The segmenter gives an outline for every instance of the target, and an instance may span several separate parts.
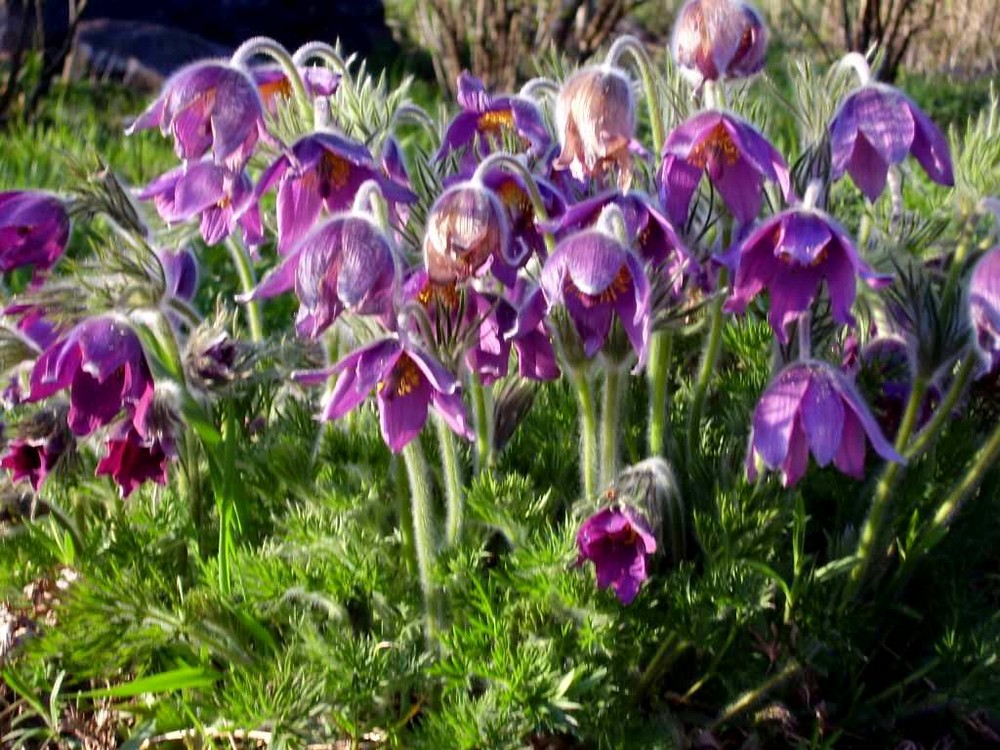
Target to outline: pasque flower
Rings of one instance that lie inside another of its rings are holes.
[[[158,127],[164,135],[173,135],[177,156],[187,161],[200,158],[210,151],[214,162],[233,171],[240,171],[250,158],[259,139],[266,135],[261,98],[256,85],[245,70],[223,62],[204,61],[184,67],[167,80],[160,95],[146,111],[136,119],[127,132]]]
[[[190,250],[184,248],[176,250],[162,249],[156,251],[156,256],[163,269],[165,292],[168,297],[189,301],[193,299],[197,290],[199,275],[197,260]]]
[[[746,468],[751,482],[757,478],[757,458],[768,468],[780,470],[784,486],[795,485],[806,472],[810,452],[819,466],[826,466],[832,461],[841,472],[859,479],[863,478],[867,437],[877,453],[887,460],[903,463],[903,459],[886,439],[871,412],[851,382],[839,371],[824,362],[802,360],[783,369],[764,392],[754,412]]]
[[[753,298],[766,289],[770,294],[769,323],[781,342],[787,342],[787,329],[790,323],[809,308],[817,295],[820,283],[825,281],[830,297],[833,318],[840,323],[854,325],[854,318],[850,311],[856,295],[856,280],[858,275],[873,287],[888,283],[892,278],[876,274],[860,256],[844,230],[826,214],[810,208],[796,208],[777,215],[764,222],[743,241],[738,250],[738,266],[732,293],[724,308],[730,312],[742,312]]]
[[[565,81],[559,93],[556,104],[556,124],[561,150],[553,165],[556,170],[568,169],[577,180],[602,176],[612,164],[619,167],[619,184],[624,190],[630,182],[632,161],[630,147],[636,124],[635,105],[630,82],[627,76],[613,66],[598,65],[581,68]]]
[[[763,199],[762,187],[765,180],[777,183],[787,200],[791,198],[791,184],[787,165],[782,156],[753,126],[732,114],[718,111],[706,111],[695,115],[672,131],[665,140],[659,174],[660,196],[668,216],[675,226],[686,225],[692,200],[702,176],[706,174],[737,221],[745,225],[753,222],[759,213]]]
[[[242,230],[244,241],[248,246],[260,245],[264,239],[260,210],[249,178],[244,171],[235,175],[207,160],[169,171],[152,182],[138,194],[139,200],[152,200],[161,218],[169,224],[184,222],[200,216],[200,233],[206,244],[212,246],[223,240],[238,228]]]
[[[152,481],[165,486],[167,479],[167,467],[174,453],[172,441],[153,436],[143,437],[129,421],[121,422],[106,444],[106,453],[96,467],[95,476],[110,476],[119,487],[123,497],[127,497],[146,481]]]
[[[307,384],[317,384],[337,375],[335,385],[324,401],[320,419],[331,421],[341,418],[362,403],[374,389],[376,395],[383,438],[392,451],[398,453],[424,429],[430,405],[456,433],[468,439],[472,436],[462,401],[459,380],[433,357],[404,337],[394,337],[377,341],[351,353],[326,370],[298,375],[297,380]]]
[[[57,199],[47,194],[33,191],[0,192],[0,271],[4,272],[31,264],[37,272],[49,269],[63,253],[69,238],[70,222],[63,204]]]
[[[954,186],[954,175],[948,142],[941,130],[902,92],[882,84],[868,84],[851,93],[843,102],[830,124],[832,179],[839,179],[846,171],[869,200],[875,201],[884,189],[889,168],[905,160],[907,154],[912,154],[932,180],[946,186]]]
[[[281,155],[261,176],[256,191],[258,198],[278,183],[277,218],[279,236],[278,251],[283,255],[291,251],[299,240],[311,230],[323,210],[333,213],[350,208],[360,186],[368,180],[374,180],[386,199],[392,202],[413,203],[417,198],[409,189],[383,173],[365,145],[332,133],[322,132],[303,137],[293,146],[291,155]]]
[[[975,344],[983,362],[986,371],[991,372],[1000,367],[1000,246],[989,251],[978,261],[969,281],[968,298],[970,319],[973,327]]]
[[[0,466],[11,472],[11,480],[15,482],[25,478],[37,493],[48,474],[56,467],[60,460],[73,445],[73,438],[66,423],[66,411],[64,407],[50,410],[41,410],[18,426],[18,436],[10,442],[0,462]]]
[[[517,305],[515,325],[505,333],[505,338],[510,341],[518,357],[519,372],[520,376],[531,380],[542,381],[557,379],[561,374],[556,358],[550,332],[546,327],[547,304],[541,287],[528,285],[520,280],[512,292],[513,300]]]
[[[647,566],[648,558],[657,552],[657,542],[648,522],[639,511],[629,505],[617,504],[602,509],[587,519],[577,533],[578,565],[588,560],[594,563],[599,589],[612,587],[621,603],[627,605],[634,600],[643,582],[648,577]]]
[[[279,66],[260,66],[251,69],[251,73],[266,111],[273,115],[278,110],[278,98],[291,98],[293,93],[291,84],[285,71]],[[308,95],[313,98],[332,96],[339,86],[341,76],[324,66],[306,66],[298,69]]]
[[[767,30],[759,13],[751,4],[738,0],[688,0],[678,13],[673,30],[671,46],[673,57],[679,68],[698,86],[705,80],[711,81],[748,76],[760,71],[764,66],[767,44]]]

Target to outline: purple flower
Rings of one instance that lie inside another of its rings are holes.
[[[168,297],[184,300],[189,302],[193,299],[197,289],[199,276],[197,261],[193,253],[186,249],[172,250],[163,249],[155,251],[164,273],[165,291]]]
[[[508,374],[511,342],[505,334],[515,326],[517,314],[513,306],[505,299],[494,294],[479,292],[471,287],[465,289],[464,325],[477,330],[465,355],[465,362],[470,371],[476,373],[482,385],[489,385]]]
[[[34,365],[30,378],[30,401],[38,401],[66,388],[70,390],[69,426],[75,435],[88,435],[99,427],[108,424],[124,409],[139,417],[151,405],[154,384],[140,341],[129,325],[117,317],[104,316],[88,319],[78,324],[64,337],[47,348]]]
[[[152,481],[165,486],[167,479],[167,467],[174,453],[172,442],[154,437],[144,438],[129,421],[121,424],[114,434],[107,442],[107,452],[97,465],[95,476],[110,476],[119,487],[123,497],[127,497],[146,481]]]
[[[510,341],[518,357],[520,377],[538,381],[556,380],[561,374],[551,340],[551,335],[545,324],[547,305],[541,288],[536,286],[528,288],[522,281],[513,289],[514,299],[520,298],[514,326],[505,333],[505,337]]]
[[[453,151],[465,149],[461,163],[463,171],[473,169],[479,158],[503,148],[505,137],[516,136],[532,155],[539,156],[547,150],[551,141],[540,111],[533,101],[519,96],[492,96],[486,92],[482,81],[464,71],[458,78],[458,100],[463,109],[450,123],[444,135],[437,159],[443,159]],[[472,147],[478,137],[478,153]]]
[[[21,423],[19,436],[8,444],[6,452],[0,460],[0,466],[11,472],[11,480],[15,482],[26,478],[36,493],[47,476],[56,466],[72,445],[73,439],[65,422],[65,410],[42,410],[35,415],[26,423]]]
[[[577,544],[579,552],[578,566],[586,560],[594,562],[599,590],[613,587],[616,595],[622,604],[628,605],[635,599],[641,585],[648,578],[647,561],[657,550],[656,540],[646,519],[635,509],[625,504],[601,509],[583,523],[577,534]]]
[[[638,368],[645,364],[650,330],[650,287],[640,260],[614,238],[597,229],[589,229],[572,235],[561,242],[542,270],[541,285],[549,306],[564,305],[583,342],[585,356],[590,359],[602,348],[610,332],[613,313],[617,315],[639,359]]]
[[[1000,364],[1000,247],[996,247],[986,253],[978,262],[970,278],[968,295],[970,316],[975,336],[975,344],[980,354],[986,371],[993,372]]]
[[[375,180],[384,196],[391,202],[413,203],[417,198],[410,190],[383,174],[367,148],[361,144],[331,133],[315,133],[299,140],[292,149],[292,154],[279,157],[261,176],[256,191],[258,197],[279,183],[277,202],[279,240],[278,249],[280,254],[285,255],[310,231],[323,210],[333,213],[350,208],[361,185],[368,180]]]
[[[675,226],[686,225],[692,200],[703,174],[707,175],[738,222],[745,225],[754,222],[759,212],[763,201],[762,188],[765,179],[778,183],[786,199],[791,198],[791,184],[787,165],[780,153],[751,125],[734,115],[717,111],[707,111],[697,114],[673,130],[665,141],[659,175],[661,201]]]
[[[251,75],[256,85],[265,110],[272,115],[278,111],[279,98],[288,99],[292,97],[292,87],[284,70],[279,66],[261,66],[250,69]],[[325,66],[309,66],[299,68],[307,93],[311,98],[328,97],[335,93],[339,85],[341,77]]]
[[[239,226],[247,245],[254,246],[261,244],[264,238],[260,212],[251,182],[244,172],[234,175],[208,160],[174,169],[157,178],[138,194],[140,200],[153,200],[160,217],[169,224],[187,221],[194,217],[200,217],[200,233],[206,244],[212,246],[227,237]]]
[[[244,70],[222,62],[204,61],[184,67],[167,80],[159,97],[128,129],[126,133],[158,127],[164,135],[173,135],[177,156],[186,161],[199,159],[211,150],[214,162],[233,171],[240,171],[250,158],[259,139],[266,136],[262,104],[256,85]]]
[[[339,377],[325,400],[320,419],[328,421],[339,419],[359,405],[375,389],[383,438],[392,451],[398,453],[421,432],[427,419],[429,406],[433,406],[437,412],[456,433],[468,439],[472,436],[461,397],[459,380],[435,359],[414,345],[399,338],[389,338],[372,343],[348,355],[326,371],[298,375],[300,382],[315,384],[335,375]]]
[[[954,186],[953,168],[947,140],[939,128],[907,97],[896,89],[878,83],[858,89],[846,98],[830,123],[832,180],[839,179],[847,171],[858,187],[873,203],[884,189],[889,167],[902,162],[911,152],[933,181],[946,186]]]
[[[892,278],[876,274],[860,256],[844,230],[826,214],[810,209],[796,208],[774,216],[763,223],[743,241],[738,250],[738,267],[731,297],[726,301],[727,312],[741,313],[753,298],[765,289],[769,292],[771,304],[768,321],[782,343],[787,343],[787,326],[810,307],[817,294],[820,283],[825,280],[830,297],[833,318],[842,324],[853,325],[855,321],[851,310],[856,294],[856,276],[860,275],[870,286],[876,287],[889,282]]]
[[[70,222],[63,204],[54,197],[42,193],[30,191],[0,192],[0,272],[5,272],[27,265],[33,265],[36,273],[49,269],[63,253],[69,238]]]
[[[673,57],[679,68],[699,87],[703,81],[714,81],[724,78],[746,77],[760,71],[764,66],[767,44],[767,30],[759,13],[751,4],[737,0],[688,0],[679,12],[674,26],[671,46]]]
[[[299,335],[315,339],[332,324],[345,309],[359,314],[375,315],[387,312],[390,306],[395,270],[392,248],[384,235],[373,222],[361,214],[345,213],[334,217],[309,234],[249,295],[242,297],[241,301],[272,297],[293,289],[301,303],[295,324]]]
[[[781,371],[762,396],[754,412],[746,468],[751,482],[757,478],[756,457],[760,458],[767,468],[780,470],[785,487],[795,485],[806,472],[810,451],[819,466],[826,466],[832,461],[841,472],[859,479],[864,477],[866,435],[876,452],[888,461],[905,462],[886,439],[872,414],[854,387],[843,374],[822,361],[795,362]]]

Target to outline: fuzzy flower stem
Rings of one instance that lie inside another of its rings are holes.
[[[861,86],[868,85],[871,79],[871,71],[867,60],[860,52],[850,52],[842,58],[837,64],[837,69],[853,69],[857,76]]]
[[[234,234],[227,238],[225,242],[239,277],[242,292],[247,295],[251,294],[257,284],[249,256],[242,244]],[[251,340],[255,343],[260,343],[263,339],[263,324],[260,306],[258,300],[252,300],[244,303],[247,319],[251,334]]]
[[[811,313],[807,311],[800,315],[797,323],[798,343],[798,352],[799,360],[808,360],[811,356]]]
[[[551,80],[546,78],[537,77],[531,79],[524,84],[519,91],[519,95],[526,98],[537,99],[536,91],[548,94],[553,98],[557,97],[560,90],[558,84]]]
[[[667,405],[668,399],[668,380],[672,357],[673,337],[671,331],[656,331],[651,335],[647,369],[649,396],[648,445],[649,456],[662,456],[665,451],[666,427],[669,421]]]
[[[653,147],[653,154],[660,155],[664,142],[664,128],[660,103],[660,99],[653,74],[654,66],[643,44],[635,36],[628,35],[618,38],[609,51],[605,61],[609,65],[615,65],[619,59],[627,50],[631,55],[641,76],[648,107]]]
[[[620,461],[619,450],[619,441],[620,415],[623,392],[623,383],[619,366],[608,362],[604,370],[605,377],[602,398],[601,425],[600,487],[609,487],[618,474]]]
[[[431,492],[426,461],[419,436],[407,444],[403,450],[403,456],[408,475],[417,567],[424,599],[426,620],[426,635],[430,644],[435,641],[441,629],[441,618],[439,597],[433,579],[433,575],[437,545]]]
[[[915,460],[928,449],[945,423],[951,419],[954,407],[965,392],[966,387],[972,375],[975,371],[979,358],[973,350],[964,357],[948,391],[936,409],[930,420],[917,434],[911,444],[903,455],[909,461]]]
[[[422,129],[432,136],[435,141],[440,141],[440,134],[437,125],[427,112],[418,106],[410,103],[406,103],[397,108],[393,113],[389,129],[390,132],[394,132],[397,126],[404,123],[409,123],[417,125]]]
[[[461,467],[458,458],[454,433],[442,419],[436,418],[435,423],[441,456],[446,500],[446,546],[454,546],[460,539],[464,516],[464,497]]]
[[[703,103],[705,108],[713,110],[724,110],[727,106],[727,102],[724,84],[720,82],[712,81],[705,81],[703,85]]]
[[[475,421],[477,460],[477,472],[482,472],[493,464],[493,425],[487,401],[486,389],[476,376],[472,376],[469,380],[469,388],[472,398]]]
[[[593,388],[586,366],[569,369],[570,378],[575,388],[579,404],[579,412],[581,436],[580,460],[582,480],[582,488],[584,497],[591,499],[595,496],[596,488],[597,458],[597,419],[593,393]]]
[[[292,58],[296,66],[304,66],[312,59],[320,59],[342,76],[342,83],[350,81],[350,72],[346,63],[333,46],[323,42],[310,42],[297,49]]]
[[[549,218],[544,201],[538,188],[535,176],[526,166],[513,156],[503,153],[493,153],[480,163],[474,174],[473,180],[481,180],[492,168],[504,168],[509,171],[517,173],[523,180],[528,192],[536,222],[542,224],[546,223]],[[546,231],[543,236],[549,255],[555,251],[555,236],[550,232]]]
[[[721,349],[724,320],[723,307],[726,295],[722,291],[728,282],[728,270],[722,267],[719,272],[717,288],[717,297],[713,302],[710,309],[710,328],[703,353],[700,367],[693,394],[688,426],[686,452],[689,465],[693,460],[702,418],[702,414],[709,384]]]
[[[355,196],[353,204],[353,210],[367,212],[373,219],[380,229],[387,232],[391,229],[388,212],[388,207],[378,183],[374,180],[366,180],[359,188]]]
[[[243,43],[234,53],[230,62],[235,66],[246,68],[249,60],[256,55],[266,55],[277,62],[288,79],[294,93],[295,98],[305,115],[312,117],[312,104],[301,75],[292,56],[285,47],[275,40],[267,37],[259,36],[250,39]]]

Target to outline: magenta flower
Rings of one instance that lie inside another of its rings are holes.
[[[284,70],[279,66],[261,66],[252,68],[250,72],[256,85],[264,107],[269,114],[274,114],[278,111],[279,98],[288,99],[293,95],[292,87]],[[311,98],[328,97],[335,93],[339,85],[341,77],[325,66],[309,66],[299,68],[307,93]]]
[[[222,62],[204,61],[185,66],[167,80],[160,95],[146,111],[135,120],[127,133],[158,127],[164,135],[173,135],[177,156],[186,161],[199,159],[210,151],[216,164],[237,172],[244,167],[252,154],[259,139],[267,137],[261,100],[256,85],[244,70]]]
[[[588,518],[582,525],[577,534],[578,555],[577,566],[588,560],[594,563],[599,589],[613,588],[620,602],[626,606],[634,600],[642,584],[648,577],[647,566],[648,558],[657,552],[657,542],[647,521],[633,506],[619,505],[604,508]]]
[[[324,132],[305,136],[294,145],[291,155],[280,156],[261,176],[256,191],[258,197],[279,183],[277,202],[279,239],[278,248],[280,254],[285,255],[311,230],[323,210],[333,213],[350,208],[361,185],[368,180],[375,180],[385,198],[391,202],[412,203],[417,198],[409,189],[383,174],[367,148],[361,144],[331,133]]]
[[[831,301],[833,318],[840,323],[851,325],[856,321],[850,311],[856,295],[856,277],[860,276],[872,287],[882,286],[892,278],[877,274],[860,256],[844,230],[826,214],[810,209],[796,208],[774,216],[763,223],[743,241],[738,250],[738,267],[731,297],[727,300],[725,309],[730,312],[742,313],[750,301],[766,289],[770,297],[769,323],[781,341],[786,344],[789,324],[810,307],[817,294],[820,283],[825,280]]]
[[[757,476],[757,457],[767,468],[780,470],[784,487],[789,487],[797,483],[806,472],[810,451],[819,467],[832,463],[842,472],[858,479],[864,478],[865,448],[866,435],[877,453],[887,460],[906,463],[884,436],[875,419],[853,385],[842,373],[822,361],[795,362],[781,371],[762,396],[754,412],[746,468],[749,479],[753,482]]]
[[[7,449],[0,462],[0,466],[11,472],[11,481],[27,480],[36,493],[46,478],[53,470],[72,445],[73,439],[64,421],[65,410],[56,412],[44,411],[40,412],[25,425],[21,426],[21,434],[7,445]]]
[[[518,357],[519,373],[521,377],[538,381],[556,380],[561,374],[556,358],[549,331],[546,327],[546,319],[547,305],[541,288],[536,286],[527,289],[522,281],[514,289],[514,299],[520,298],[514,326],[505,333],[505,337],[510,341]]]
[[[874,202],[885,188],[889,166],[903,162],[908,154],[912,154],[933,181],[946,186],[954,186],[953,169],[948,142],[941,130],[907,97],[896,89],[880,84],[861,87],[846,98],[830,123],[832,180],[840,179],[846,171],[869,200]]]
[[[751,4],[737,0],[688,0],[679,12],[674,26],[671,45],[673,57],[681,71],[699,87],[703,81],[714,81],[725,78],[747,77],[760,71],[764,66],[767,44],[767,30],[759,13]]]
[[[217,244],[239,228],[247,245],[254,246],[261,244],[264,238],[260,212],[251,182],[244,171],[234,175],[208,160],[171,170],[153,181],[138,194],[139,200],[152,200],[161,218],[169,224],[187,221],[200,216],[200,234],[208,246]]]
[[[666,138],[659,173],[660,197],[668,216],[675,226],[685,226],[692,201],[702,176],[707,175],[737,221],[744,225],[752,223],[759,213],[763,199],[762,187],[765,180],[777,183],[786,199],[791,199],[791,183],[787,165],[780,153],[751,125],[734,115],[717,111],[707,111],[697,114],[673,130]]]
[[[110,476],[119,487],[123,497],[127,498],[146,481],[153,481],[162,486],[167,482],[167,467],[174,454],[174,449],[171,441],[153,437],[143,438],[130,422],[124,422],[107,441],[107,452],[97,465],[95,476]]]
[[[374,342],[348,355],[326,370],[298,375],[296,379],[307,384],[318,384],[335,375],[338,379],[324,402],[320,419],[328,421],[339,419],[362,403],[374,389],[376,395],[383,438],[393,452],[398,453],[421,432],[426,422],[430,405],[456,433],[469,440],[472,436],[461,397],[459,380],[434,358],[413,344],[399,338],[390,338]]]
[[[241,301],[272,297],[293,289],[301,303],[295,325],[300,336],[315,339],[332,324],[345,309],[364,315],[378,315],[389,311],[395,273],[393,253],[390,243],[376,225],[362,214],[345,213],[336,216],[311,233],[248,295],[241,297]]]
[[[154,384],[138,335],[122,320],[111,315],[87,319],[80,323],[61,339],[47,348],[34,365],[30,378],[30,401],[38,401],[66,388],[70,390],[69,426],[75,435],[88,435],[99,427],[108,424],[124,409],[134,415],[142,415],[152,402]]]
[[[70,221],[63,204],[54,197],[34,191],[0,192],[0,272],[5,272],[27,265],[32,265],[36,273],[49,269],[64,252],[70,233]]]
[[[974,332],[974,340],[986,371],[993,372],[1000,364],[1000,246],[989,251],[978,261],[970,279],[968,291],[968,300],[970,316]]]
[[[528,152],[535,156],[540,156],[550,147],[551,139],[537,105],[528,99],[517,96],[492,96],[486,92],[483,81],[464,71],[458,79],[458,100],[463,109],[450,123],[444,135],[437,158],[442,159],[448,156],[451,152],[464,149],[461,161],[463,171],[474,168],[480,158],[504,147],[505,138],[517,137]],[[474,144],[478,144],[478,150],[472,148]]]

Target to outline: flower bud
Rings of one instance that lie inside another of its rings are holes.
[[[969,312],[974,331],[974,340],[986,371],[995,371],[1000,363],[1000,247],[996,247],[987,253],[977,264],[972,274],[969,285]]]
[[[747,77],[760,71],[764,65],[767,43],[767,30],[759,13],[751,4],[737,0],[688,0],[679,12],[673,31],[672,52],[675,62],[685,75],[696,85],[725,78]]]
[[[496,195],[476,180],[453,186],[444,192],[433,205],[428,215],[423,245],[424,259],[429,279],[436,284],[450,284],[464,281],[483,270],[494,257],[506,257],[510,241],[510,231],[506,212]]]

